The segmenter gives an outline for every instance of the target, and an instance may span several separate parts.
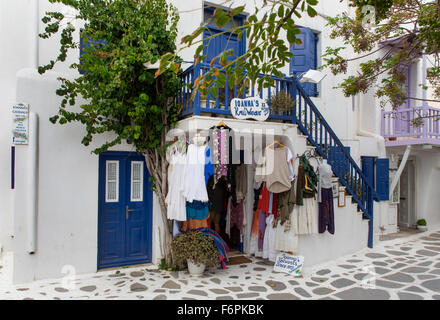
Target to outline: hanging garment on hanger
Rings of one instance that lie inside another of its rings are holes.
[[[173,238],[178,235],[181,234],[179,222],[177,220],[173,220]]]
[[[168,191],[166,199],[167,207],[167,218],[171,220],[186,221],[186,200],[181,186],[184,184],[184,178],[187,160],[185,150],[180,143],[177,143],[167,149],[167,159],[169,163],[168,170]]]
[[[205,183],[206,186],[208,186],[208,182],[210,178],[210,177],[214,175],[214,167],[211,154],[211,150],[209,146],[207,147],[206,148],[206,155],[204,171]]]
[[[303,205],[298,207],[297,230],[297,234],[299,235],[314,234],[318,234],[318,209],[316,204],[316,200],[313,198],[303,198]]]
[[[332,188],[321,188],[321,201],[319,204],[319,220],[318,229],[319,233],[324,233],[327,229],[330,234],[334,234],[335,229],[334,220],[334,214],[333,195]]]
[[[260,210],[259,209],[258,222],[258,252],[256,256],[262,256],[263,252],[264,237],[266,228],[266,214]]]
[[[277,253],[275,249],[275,229],[273,226],[274,215],[270,214],[272,215],[267,216],[266,219],[266,228],[264,236],[263,245],[263,258],[267,259],[274,262],[276,259]]]
[[[236,179],[236,200],[239,201],[245,199],[247,192],[247,169],[245,164],[240,164],[236,169],[235,175]]]
[[[193,144],[189,144],[188,148],[186,160],[187,160],[185,168],[185,177],[183,183],[183,193],[186,199],[186,201],[191,202],[195,200],[205,202],[209,202],[206,185],[205,179],[206,151],[207,146],[197,146]]]
[[[292,180],[291,184],[291,188],[287,191],[278,194],[277,196],[278,218],[280,222],[281,226],[282,225],[287,221],[288,221],[290,217],[296,201],[295,193],[294,188],[294,183]]]
[[[228,162],[227,155],[228,157],[227,150],[227,131],[223,129],[213,129],[212,136],[212,141],[213,159],[215,176],[214,185],[218,182],[222,176],[227,176],[228,170],[227,166]]]
[[[259,196],[259,200],[257,208],[262,210],[267,216],[269,213],[276,212],[277,204],[277,194],[271,194],[266,187],[266,183],[264,183]]]
[[[226,178],[222,177],[216,185],[214,185],[214,179],[212,176],[209,180],[207,190],[208,190],[208,194],[210,205],[210,214],[209,221],[214,224],[218,226],[220,225],[221,215],[224,210],[224,205],[225,199],[227,195],[227,187]]]
[[[275,250],[279,251],[288,252],[296,252],[298,245],[298,237],[296,228],[298,212],[299,207],[295,206],[289,216],[286,222],[282,225],[278,222],[275,232]]]
[[[264,153],[258,162],[257,166],[255,179],[257,182],[262,181],[266,181],[268,190],[275,193],[278,193],[286,191],[290,189],[290,183],[293,179],[293,167],[289,167],[289,163],[291,163],[293,156],[286,146],[279,147],[273,146],[265,147]]]
[[[318,182],[318,186],[317,190],[318,196],[318,202],[321,202],[321,188],[332,188],[332,180],[333,172],[331,166],[326,163],[328,162],[324,159],[322,165],[321,163],[318,167],[318,178],[319,176]]]
[[[297,180],[296,195],[296,203],[299,205],[303,205],[303,198],[313,198],[315,197],[318,180],[317,176],[313,168],[305,157],[306,156],[300,156],[300,163],[298,169],[298,175],[296,179]]]
[[[259,213],[260,210],[255,209],[257,210],[254,210],[253,215],[251,230],[251,235],[249,245],[249,254],[255,254],[258,250],[258,241]]]

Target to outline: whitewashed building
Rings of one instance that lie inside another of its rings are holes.
[[[132,173],[146,170],[141,157],[137,156],[129,144],[118,145],[99,157],[90,152],[110,137],[97,137],[88,149],[80,143],[85,130],[78,124],[61,126],[50,123],[49,118],[57,112],[61,99],[54,93],[58,86],[57,76],[78,77],[68,66],[79,59],[79,50],[70,52],[68,60],[42,76],[37,73],[36,67],[48,63],[58,50],[58,39],[42,40],[37,37],[43,27],[40,21],[45,12],[54,8],[45,0],[2,0],[0,4],[0,35],[7,47],[0,50],[1,71],[0,130],[0,243],[5,251],[13,252],[13,276],[16,283],[61,276],[64,265],[72,265],[77,273],[94,272],[103,267],[159,262],[163,254],[163,231],[158,201],[148,186],[148,171],[139,176]],[[273,133],[299,155],[310,149],[331,150],[325,153],[342,182],[346,173],[364,186],[362,195],[353,199],[348,184],[345,208],[335,205],[336,233],[300,236],[298,253],[305,256],[307,267],[374,245],[380,234],[396,232],[400,224],[406,225],[402,212],[411,217],[410,226],[418,218],[425,218],[429,225],[440,224],[440,215],[436,209],[440,200],[438,196],[439,155],[435,142],[438,135],[415,145],[406,166],[408,186],[412,186],[412,211],[388,200],[389,187],[387,158],[391,157],[390,169],[396,169],[406,143],[395,145],[388,141],[389,134],[383,131],[383,115],[372,93],[358,95],[354,98],[345,98],[343,93],[332,88],[342,79],[329,73],[318,85],[306,84],[303,88],[289,75],[315,69],[320,65],[323,49],[329,45],[336,46],[337,42],[329,38],[329,32],[322,17],[310,18],[305,16],[297,22],[302,26],[303,47],[295,46],[296,59],[281,71],[288,77],[277,80],[278,85],[297,97],[297,108],[288,114],[273,115],[265,122],[232,119],[228,107],[223,107],[221,101],[206,101],[182,102],[186,107],[177,127],[187,132],[193,129],[208,129],[222,120],[235,130],[255,129]],[[174,5],[181,11],[178,38],[195,30],[212,12],[203,5],[218,5],[224,1],[175,1]],[[103,212],[110,208],[109,202],[123,209],[123,218],[115,216],[113,237],[119,237],[117,230],[123,227],[130,230],[123,240],[127,249],[122,257],[116,253],[103,255],[108,239],[104,234]],[[11,107],[18,103],[30,104],[29,144],[12,147]],[[320,1],[316,11],[332,16],[348,9],[348,1]],[[423,78],[424,63],[422,58],[419,64],[411,66],[411,82]],[[254,11],[254,1],[234,1],[233,6],[247,4],[242,19]],[[199,69],[186,62],[183,66],[187,82]],[[182,51],[183,60],[192,62],[195,48]],[[135,200],[130,191],[134,183],[142,185],[142,191]],[[418,86],[412,86],[412,95],[422,97],[423,93]],[[136,210],[131,215],[141,217],[137,222],[128,218],[127,210]],[[246,50],[246,43],[237,41],[236,50]],[[110,195],[106,190],[111,186],[118,186],[116,194]],[[233,97],[222,97],[224,106]],[[244,246],[245,253],[249,240],[245,237]],[[419,136],[406,137],[416,142]],[[271,95],[266,91],[261,94],[266,98]],[[347,74],[355,72],[353,66]],[[320,121],[319,113],[325,121]],[[246,230],[250,234],[249,223]]]

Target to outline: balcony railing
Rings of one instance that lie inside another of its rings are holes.
[[[436,142],[440,144],[440,109],[427,106],[413,108],[393,110],[394,111],[382,111],[382,119],[381,130],[382,136],[388,140],[387,145],[409,144],[407,143],[416,144],[429,143]]]
[[[231,100],[236,97],[245,98],[248,96],[258,96],[270,105],[272,96],[281,91],[287,92],[291,97],[295,96],[296,88],[293,77],[280,78],[271,76],[274,81],[274,87],[262,89],[258,90],[256,86],[248,88],[242,96],[237,95],[237,84],[230,88],[227,77],[225,87],[217,89],[219,93],[216,98],[210,93],[205,97],[201,96],[199,91],[192,100],[192,85],[199,75],[204,74],[211,68],[208,64],[200,63],[195,66],[193,65],[186,69],[182,75],[182,80],[186,85],[177,96],[177,103],[181,105],[182,110],[181,117],[192,114],[199,115],[204,113],[228,115],[231,115],[230,106]],[[291,110],[282,113],[275,110],[271,110],[270,119],[278,119],[293,122],[293,115]]]

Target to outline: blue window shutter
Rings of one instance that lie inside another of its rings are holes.
[[[301,33],[296,36],[303,42],[300,44],[294,44],[291,48],[291,52],[295,55],[291,58],[290,67],[290,74],[302,73],[312,69],[316,70],[317,66],[317,37],[310,29],[305,27],[300,28]],[[306,92],[310,96],[317,96],[317,85],[312,83],[301,83]]]
[[[384,201],[389,200],[389,159],[387,158],[376,159],[376,190],[377,196],[379,201]]]
[[[332,167],[333,172],[337,175],[344,178],[347,173],[348,175],[349,168],[349,164],[342,151],[338,147],[330,146],[329,149],[328,158],[328,162]],[[347,153],[350,153],[350,147],[344,147]]]
[[[363,173],[366,177],[369,184],[373,187],[374,187],[374,180],[375,182],[374,175],[374,162],[375,158],[373,157],[362,157],[361,159],[362,167],[362,171]]]
[[[213,38],[206,40],[206,38],[221,32],[213,28],[208,27],[203,34],[205,40],[203,42],[204,46],[203,54],[207,56],[206,61],[209,64],[213,58],[214,58],[222,52],[229,49],[234,49],[234,56],[228,57],[228,60],[234,60],[235,58],[244,54],[243,48],[245,48],[244,42],[245,38],[244,36],[241,41],[239,41],[237,35],[228,33],[222,34]],[[219,61],[215,60],[215,65],[219,65]]]

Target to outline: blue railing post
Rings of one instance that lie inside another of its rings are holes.
[[[201,101],[200,93],[198,90],[194,101],[194,115],[200,116],[200,99]],[[201,64],[199,63],[195,66],[194,73],[194,80],[198,78],[201,74]]]
[[[371,190],[369,189],[367,189],[368,194],[367,205],[367,210],[369,218],[369,222],[368,241],[368,246],[369,248],[373,248],[374,236],[374,229],[373,210],[374,203],[373,200],[373,194]]]
[[[293,98],[294,102],[294,106],[292,111],[291,109],[292,115],[292,120],[291,120],[293,124],[297,124],[298,119],[297,118],[297,101],[296,94],[297,96],[296,84],[296,80],[294,77],[290,77],[289,79],[290,83],[290,91],[289,93],[292,100]]]

